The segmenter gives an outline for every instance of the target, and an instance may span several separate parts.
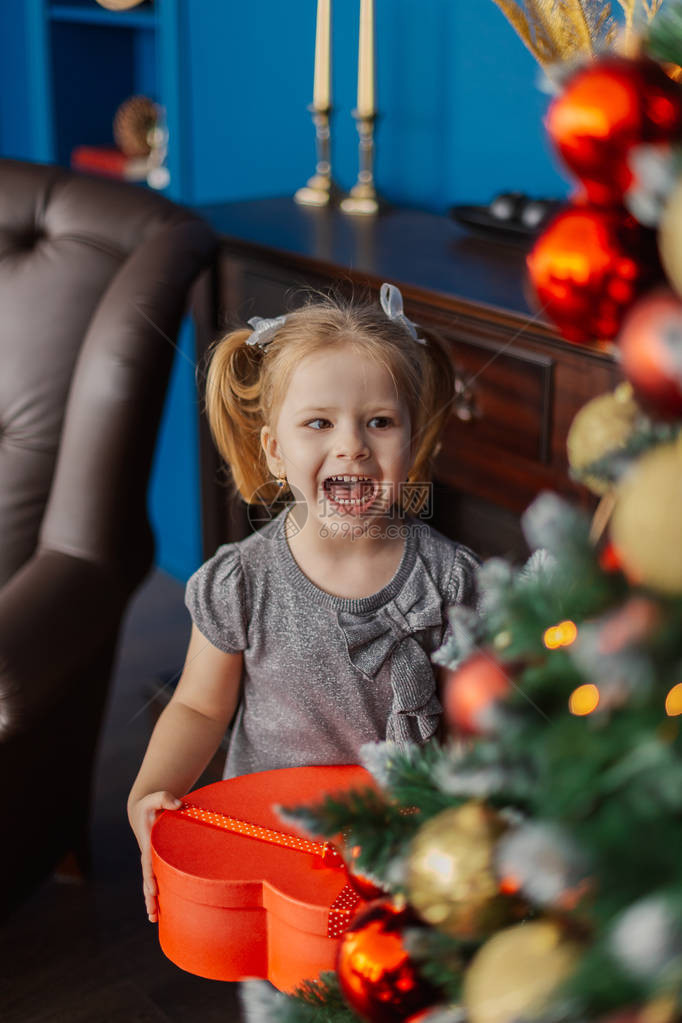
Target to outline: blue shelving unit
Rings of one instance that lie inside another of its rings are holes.
[[[49,8],[48,14],[51,21],[75,24],[82,24],[101,25],[110,28],[126,28],[155,30],[157,26],[157,16],[154,8],[133,9],[118,12],[99,7],[71,4],[52,4]]]
[[[121,12],[102,7],[94,0],[24,0],[20,8],[0,10],[0,32],[5,50],[12,50],[26,88],[19,102],[0,104],[3,151],[21,158],[69,166],[72,149],[79,145],[113,146],[112,122],[119,104],[132,95],[144,94],[164,107],[169,132],[168,167],[171,179],[165,194],[178,201],[192,202],[188,153],[186,102],[182,83],[187,59],[183,43],[188,0],[155,0]],[[7,67],[4,74],[0,67],[0,90],[4,92],[16,84],[16,72]]]

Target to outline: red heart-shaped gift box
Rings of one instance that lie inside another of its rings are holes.
[[[211,979],[235,981],[250,978],[268,978],[277,988],[287,991],[333,967],[340,934],[362,904],[351,890],[342,863],[325,862],[320,854],[321,843],[313,843],[318,851],[305,851],[312,843],[297,840],[302,833],[282,824],[273,807],[316,803],[329,794],[354,788],[375,787],[370,775],[359,766],[347,765],[291,768],[256,773],[219,782],[193,791],[186,797],[181,810],[163,812],[152,829],[152,863],[158,886],[159,938],[168,959],[189,972]],[[225,830],[227,817],[233,822],[228,826],[239,830]],[[262,829],[278,833],[272,840]],[[288,845],[278,844],[280,835]]]

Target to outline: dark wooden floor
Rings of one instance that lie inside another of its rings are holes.
[[[125,623],[114,682],[99,754],[92,830],[94,871],[87,883],[66,883],[50,879],[0,930],[0,1019],[5,1023],[155,1023],[174,1021],[237,1023],[240,1019],[235,985],[201,979],[185,973],[165,959],[158,944],[155,925],[148,923],[141,892],[137,846],[129,829],[125,809],[127,794],[141,761],[151,726],[149,711],[144,709],[146,687],[153,681],[181,668],[189,631],[189,620],[183,604],[183,587],[164,573],[155,572],[135,597]]]

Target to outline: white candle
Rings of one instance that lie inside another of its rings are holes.
[[[367,117],[374,115],[375,111],[374,24],[374,0],[361,0],[360,13],[358,67],[357,111],[360,116]]]
[[[330,47],[331,25],[331,0],[318,0],[316,34],[313,99],[313,105],[316,110],[325,110],[330,106],[331,94],[331,52]]]

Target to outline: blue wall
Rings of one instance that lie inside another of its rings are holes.
[[[156,564],[183,582],[201,562],[200,503],[200,483],[198,459],[198,404],[195,380],[194,341],[191,323],[186,320],[178,340],[178,350],[174,363],[158,439],[148,498],[149,513],[156,540]]]
[[[538,67],[492,0],[376,0],[379,126],[377,132],[377,180],[380,191],[392,202],[444,212],[454,202],[487,202],[498,191],[521,190],[533,195],[564,196],[569,187],[546,143],[542,120],[549,99],[537,89]],[[192,204],[291,193],[311,174],[314,162],[313,133],[307,106],[311,99],[316,0],[255,0],[157,0],[167,41],[157,42],[158,80],[177,96],[175,123],[182,138],[180,200]],[[182,580],[200,563],[200,531],[196,410],[191,329],[185,326],[168,398],[150,493],[150,511],[157,539],[157,564]],[[37,107],[41,74],[35,70],[43,55],[36,24],[47,0],[24,0],[25,5],[0,3],[0,151],[5,155],[41,159],[50,125]],[[334,0],[333,161],[336,179],[346,189],[354,183],[357,171],[357,137],[352,116],[356,90],[358,1]],[[145,85],[150,70],[144,60],[137,87]],[[25,11],[37,20],[27,33]]]
[[[514,188],[537,194],[565,194],[566,186],[545,143],[542,118],[548,100],[536,87],[537,65],[492,0],[376,0],[379,125],[377,179],[383,192],[390,200],[440,211],[457,201],[488,201],[494,192]],[[193,166],[193,200],[200,202],[292,192],[311,174],[314,152],[310,117],[305,108],[311,99],[316,0],[298,0],[293,4],[264,0],[249,5],[221,0],[201,0],[192,10],[188,26]],[[344,188],[353,185],[357,170],[357,136],[351,115],[356,91],[358,2],[335,0],[334,7],[333,58],[333,159],[336,176]]]

